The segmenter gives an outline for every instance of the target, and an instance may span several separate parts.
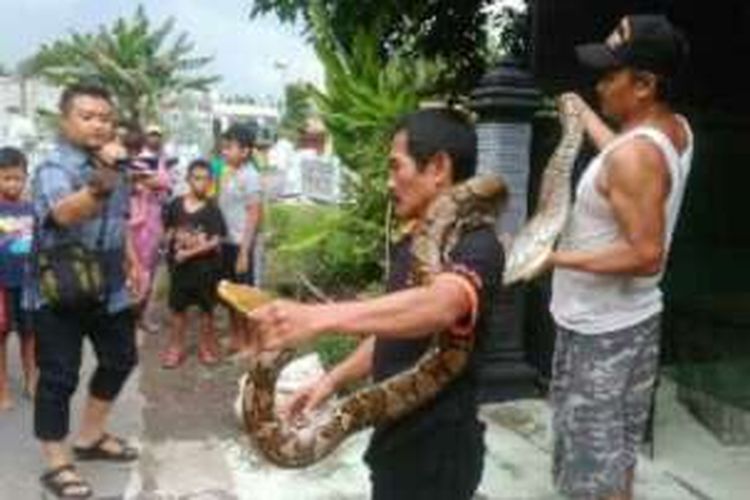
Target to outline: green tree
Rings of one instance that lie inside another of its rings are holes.
[[[298,237],[288,239],[278,248],[283,258],[295,255],[300,263],[311,262],[315,264],[312,277],[316,283],[335,295],[342,290],[361,289],[381,279],[386,231],[387,194],[386,190],[387,156],[391,132],[399,117],[418,108],[420,101],[427,97],[436,97],[435,89],[442,66],[439,62],[404,57],[397,54],[385,61],[380,58],[379,35],[370,31],[359,31],[348,45],[341,43],[332,29],[332,23],[319,2],[312,2],[310,16],[315,50],[325,69],[325,87],[321,90],[309,88],[315,106],[332,137],[334,149],[346,167],[354,172],[355,180],[348,184],[347,198],[342,210],[327,217],[317,217],[309,232],[298,231]]]
[[[436,56],[426,57],[410,43],[383,45],[393,27],[372,21],[373,15],[366,15],[359,26],[346,22],[342,33],[342,20],[331,14],[331,3],[347,4],[347,0],[283,1],[266,0],[256,3],[256,14],[273,11],[286,21],[303,18],[308,25],[309,35],[325,73],[324,89],[309,88],[313,101],[332,138],[335,152],[356,175],[357,180],[349,184],[347,201],[340,211],[309,216],[307,224],[298,214],[276,212],[277,221],[290,222],[279,226],[299,228],[293,235],[285,229],[278,230],[274,260],[284,264],[277,267],[291,273],[292,281],[300,269],[333,296],[344,290],[360,290],[382,279],[385,237],[391,229],[387,222],[387,156],[391,133],[399,117],[418,108],[424,100],[445,100],[447,92],[456,92],[456,86],[446,90],[446,68],[454,66],[454,60]],[[375,7],[369,2],[356,2],[364,10]],[[486,59],[489,52],[486,47],[481,52]],[[385,2],[380,5],[387,9],[392,4]]]
[[[420,1],[368,0],[322,0],[321,7],[324,16],[328,18],[337,39],[344,46],[349,46],[361,31],[378,33],[378,54],[383,62],[397,53],[405,57],[420,57],[450,61],[443,69],[438,82],[444,92],[455,94],[467,93],[486,69],[486,8],[493,0],[442,0]],[[289,22],[302,21],[310,34],[314,38],[309,0],[254,0],[251,16],[274,13],[283,21]]]
[[[530,20],[527,9],[518,10],[505,5],[488,14],[488,29],[490,33],[487,50],[487,58],[490,64],[495,64],[499,58],[510,57],[520,61],[530,62]]]
[[[192,55],[195,47],[185,32],[181,33],[168,43],[175,27],[175,18],[170,18],[154,28],[141,4],[131,19],[119,18],[110,26],[101,26],[97,33],[83,33],[73,32],[68,38],[43,46],[34,56],[24,63],[23,70],[26,75],[40,76],[54,84],[63,85],[82,80],[98,81],[114,93],[122,119],[131,123],[140,123],[158,119],[159,102],[167,95],[185,90],[205,90],[219,79],[215,76],[195,74],[211,61],[211,57],[200,57]]]
[[[280,134],[295,142],[298,137],[299,133],[305,126],[308,119],[313,113],[312,104],[310,98],[310,93],[306,84],[302,83],[292,83],[285,86],[284,108],[284,112],[281,119],[279,128]]]

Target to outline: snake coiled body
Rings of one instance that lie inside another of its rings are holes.
[[[300,428],[280,418],[274,408],[275,384],[281,369],[293,355],[288,351],[254,360],[248,371],[242,394],[243,421],[254,447],[269,461],[281,467],[291,468],[308,466],[326,457],[347,437],[364,428],[400,418],[433,398],[465,369],[474,346],[474,332],[459,334],[446,331],[437,334],[432,346],[411,369],[360,390],[342,399],[330,412]],[[493,227],[507,194],[505,184],[495,176],[479,176],[457,185],[440,195],[431,205],[423,222],[413,233],[411,252],[413,256],[410,279],[412,285],[425,285],[449,263],[449,255],[463,233],[486,225]],[[219,286],[219,296],[232,307],[247,312],[270,299],[259,290],[223,281]]]
[[[531,280],[544,270],[544,265],[567,221],[569,215],[571,202],[571,176],[575,160],[579,152],[583,139],[583,126],[577,108],[564,96],[558,99],[559,116],[562,127],[561,138],[543,173],[537,207],[533,215],[514,238],[507,253],[507,258],[503,281],[506,285],[521,281]]]

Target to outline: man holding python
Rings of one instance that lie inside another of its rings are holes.
[[[681,34],[663,16],[640,15],[624,17],[605,43],[583,45],[576,49],[581,63],[600,72],[596,88],[603,114],[621,127],[616,135],[578,96],[568,95],[577,105],[583,125],[600,152],[587,166],[577,187],[575,204],[557,251],[553,252],[549,261],[554,268],[551,311],[557,325],[551,394],[554,433],[553,474],[557,488],[569,497],[585,499],[631,499],[637,450],[647,423],[658,366],[660,315],[663,305],[659,287],[692,160],[693,137],[686,119],[674,113],[668,102],[670,86],[686,55],[687,45]]]
[[[412,232],[406,234],[392,249],[392,268],[388,277],[388,294],[367,300],[314,305],[278,300],[254,310],[249,317],[257,323],[263,349],[275,350],[305,343],[326,332],[337,332],[365,337],[353,353],[323,376],[293,397],[287,410],[292,417],[315,408],[347,383],[370,376],[377,383],[412,367],[431,346],[436,333],[449,330],[455,335],[475,336],[477,343],[462,371],[437,395],[401,418],[377,426],[364,459],[371,469],[372,498],[376,500],[470,499],[480,481],[484,457],[483,424],[477,419],[477,360],[491,307],[495,305],[503,268],[503,253],[491,225],[480,225],[460,234],[448,257],[428,281],[422,283],[410,281],[414,256]],[[424,222],[430,206],[439,196],[475,174],[477,139],[473,126],[460,112],[444,109],[428,109],[403,117],[394,131],[389,157],[389,187],[397,216],[404,221],[413,221],[417,229]]]

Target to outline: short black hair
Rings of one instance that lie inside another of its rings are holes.
[[[473,176],[476,172],[477,152],[477,137],[475,129],[467,114],[451,108],[435,108],[420,110],[403,116],[398,122],[394,130],[394,135],[402,131],[406,133],[408,152],[416,162],[419,169],[423,169],[431,158],[440,152],[444,152],[452,159],[453,173],[453,182],[459,182]]]
[[[79,96],[88,96],[102,99],[112,104],[113,102],[111,93],[104,87],[96,83],[80,82],[67,86],[62,92],[59,103],[59,111],[63,114],[67,114],[74,99]]]
[[[204,159],[200,158],[192,161],[190,163],[187,170],[187,175],[188,177],[192,176],[193,172],[196,170],[204,169],[208,172],[210,177],[213,177],[213,172],[210,163]]]
[[[222,134],[222,138],[226,141],[236,142],[242,147],[251,148],[255,145],[256,139],[256,128],[250,124],[233,124]]]
[[[121,139],[122,143],[129,155],[137,155],[143,148],[145,137],[142,130],[138,124],[128,124],[124,126],[124,133]]]
[[[27,164],[28,164],[26,155],[20,150],[14,147],[2,147],[0,150],[0,170],[11,168],[22,168],[25,172],[27,169]]]

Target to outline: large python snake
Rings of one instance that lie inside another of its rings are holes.
[[[546,262],[569,217],[571,201],[571,177],[574,164],[583,140],[583,126],[578,109],[573,98],[564,94],[557,100],[559,118],[562,128],[562,135],[544,170],[536,209],[533,215],[514,238],[507,251],[507,259],[502,282],[507,285],[522,281],[529,281],[545,270]]]
[[[275,384],[281,369],[292,356],[291,350],[274,354],[266,353],[252,360],[242,389],[242,405],[244,425],[253,445],[268,460],[277,466],[289,468],[304,467],[319,461],[329,454],[348,436],[364,428],[402,417],[433,398],[466,367],[474,345],[474,332],[459,334],[447,331],[437,334],[432,346],[412,368],[376,384],[362,389],[344,398],[327,414],[303,426],[297,426],[278,416],[274,406]],[[433,201],[422,224],[412,234],[410,284],[425,285],[449,263],[449,255],[463,233],[482,226],[494,227],[499,209],[503,206],[507,193],[505,184],[496,176],[477,176],[453,187]],[[270,300],[269,296],[256,288],[222,281],[217,288],[220,298],[235,309],[246,313]]]
[[[474,345],[474,336],[440,332],[433,345],[413,367],[382,382],[362,389],[346,397],[324,416],[305,426],[298,427],[278,416],[274,407],[275,384],[281,369],[292,356],[290,350],[252,360],[242,389],[242,409],[244,424],[252,442],[266,459],[280,467],[305,467],[327,457],[347,436],[367,427],[402,417],[433,398],[465,368]],[[578,111],[570,99],[558,98],[559,116],[563,129],[561,138],[544,171],[539,200],[535,213],[515,238],[509,250],[503,279],[506,284],[531,279],[544,270],[544,264],[567,220],[570,207],[570,180],[573,164],[582,143],[583,128]],[[436,199],[430,207],[424,222],[413,235],[411,252],[413,256],[410,280],[412,285],[426,284],[449,263],[449,255],[463,233],[482,225],[495,226],[498,211],[507,197],[506,185],[498,178],[493,176],[477,176],[454,187]],[[246,313],[272,299],[256,288],[222,281],[218,289],[219,297],[233,308]]]

